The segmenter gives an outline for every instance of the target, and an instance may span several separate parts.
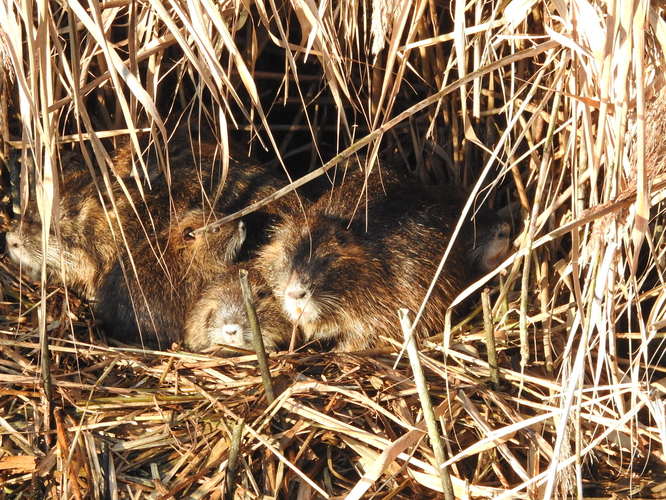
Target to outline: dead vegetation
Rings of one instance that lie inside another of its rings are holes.
[[[482,205],[510,213],[519,235],[512,255],[493,273],[470,286],[449,309],[450,327],[424,344],[419,354],[455,497],[532,498],[611,496],[663,497],[666,427],[663,344],[666,323],[663,135],[666,107],[662,93],[666,28],[659,5],[646,2],[395,2],[263,2],[77,2],[16,3],[0,1],[0,126],[4,193],[28,193],[31,178],[41,203],[44,234],[48,234],[57,177],[73,144],[102,186],[110,184],[114,138],[128,137],[138,151],[148,135],[153,139],[144,155],[135,154],[134,183],[148,175],[143,157],[161,157],[177,117],[196,134],[208,132],[220,146],[220,171],[227,171],[229,154],[252,153],[290,171],[295,182],[284,193],[321,175],[358,151],[367,154],[369,166],[391,157],[428,185],[453,186],[468,197],[460,223]],[[96,328],[87,306],[64,290],[23,281],[5,259],[0,265],[0,481],[6,498],[244,498],[271,497],[438,498],[448,481],[440,475],[412,368],[400,345],[354,354],[319,353],[309,350],[271,355],[269,363],[277,398],[268,404],[254,354],[197,355],[178,350],[153,352],[108,341]],[[491,381],[485,329],[497,343],[498,384]],[[484,314],[479,295],[485,286],[491,290]]]

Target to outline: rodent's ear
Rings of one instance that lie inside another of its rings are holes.
[[[247,234],[247,229],[245,224],[241,219],[238,224],[238,235],[241,242],[244,242],[246,238]]]

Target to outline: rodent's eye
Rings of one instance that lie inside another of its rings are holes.
[[[183,231],[183,239],[186,241],[193,241],[196,237],[193,233],[194,228],[190,227],[186,227]]]

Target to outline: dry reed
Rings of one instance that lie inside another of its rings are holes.
[[[0,180],[4,192],[38,195],[46,242],[58,194],[56,178],[69,167],[62,152],[73,147],[104,187],[113,179],[112,149],[116,140],[127,136],[135,149],[133,183],[148,175],[144,159],[151,151],[169,171],[165,148],[175,121],[190,124],[193,135],[206,128],[220,147],[220,170],[229,169],[229,154],[249,151],[274,160],[278,172],[296,155],[303,176],[277,195],[309,182],[361,149],[374,169],[389,155],[426,183],[453,185],[467,196],[460,224],[482,204],[509,213],[519,234],[513,253],[496,271],[476,281],[453,303],[451,329],[423,343],[419,357],[445,441],[447,467],[456,497],[530,498],[626,496],[663,497],[665,492],[666,396],[663,382],[666,309],[664,222],[666,101],[662,90],[666,28],[661,5],[644,1],[467,2],[339,2],[271,1],[21,2],[0,1]],[[0,262],[0,482],[4,497],[93,498],[257,498],[263,495],[284,498],[438,498],[443,485],[426,434],[417,388],[397,343],[363,354],[291,352],[268,357],[276,399],[268,406],[254,355],[221,356],[141,349],[109,342],[96,327],[86,305],[59,288],[27,282],[6,261]],[[485,312],[496,346],[500,387],[490,387],[482,309],[469,304],[485,286],[492,289]],[[3,195],[0,222],[6,227],[13,201]],[[11,170],[18,154],[23,172]],[[439,269],[446,273],[446,254]]]

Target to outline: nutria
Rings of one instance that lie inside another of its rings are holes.
[[[325,195],[306,211],[307,225],[297,213],[287,218],[275,227],[271,241],[259,253],[260,268],[287,316],[301,327],[306,339],[335,338],[340,350],[354,350],[370,347],[380,342],[383,335],[402,338],[397,313],[399,308],[406,307],[412,311],[412,319],[419,308],[445,250],[455,218],[455,210],[439,205],[427,205],[416,190],[397,185],[389,187],[386,194],[369,192],[376,199],[351,218],[358,195],[358,181],[352,179],[329,196]],[[430,298],[418,326],[417,331],[434,331],[444,327],[444,310],[466,281],[465,247],[457,242]]]
[[[247,317],[239,279],[239,269],[248,269],[248,278],[253,295],[253,300],[266,350],[277,350],[278,346],[286,345],[290,340],[293,328],[283,315],[281,309],[266,282],[255,269],[253,262],[248,262],[230,267],[225,274],[216,279],[200,296],[189,313],[185,324],[184,345],[194,351],[200,351],[221,344],[253,350],[252,335]]]
[[[476,227],[475,238],[472,238],[473,246],[470,255],[470,262],[472,266],[473,273],[477,275],[486,273],[497,267],[508,254],[511,242],[510,238],[511,230],[509,223],[503,220],[484,220]]]
[[[145,190],[143,196],[132,179],[124,179],[125,188],[113,177],[111,189],[115,200],[116,211],[102,185],[100,194],[87,169],[77,167],[67,171],[59,189],[60,193],[56,215],[58,230],[52,225],[46,256],[47,271],[52,278],[58,278],[86,298],[93,300],[102,281],[125,252],[125,244],[131,249],[146,239],[154,238],[189,210],[215,205],[223,213],[233,212],[272,193],[283,184],[264,167],[253,163],[242,163],[231,160],[228,174],[223,186],[213,145],[199,144],[191,151],[179,151],[172,159],[171,190],[163,175],[153,179],[152,191]],[[10,257],[32,277],[38,276],[41,268],[41,223],[32,206],[17,226],[7,233],[7,249]],[[283,206],[294,202],[294,194],[250,216],[252,233],[249,239],[259,244],[263,237],[263,227],[276,220],[274,214]],[[127,151],[117,151],[114,157],[118,162],[128,161]],[[123,238],[119,226],[123,227]],[[130,170],[124,167],[120,171]]]
[[[96,311],[110,336],[121,339],[165,346],[165,342],[179,341],[182,335],[185,313],[194,299],[211,278],[222,274],[227,266],[237,259],[246,236],[245,223],[237,221],[218,227],[213,231],[194,234],[194,230],[214,221],[213,215],[201,209],[193,209],[175,221],[156,242],[145,241],[130,251],[134,266],[128,255],[124,256],[103,280],[98,293]]]
[[[118,243],[122,244],[117,220],[121,220],[127,235],[136,234],[140,229],[135,219],[128,217],[129,207],[125,198],[118,196],[115,211],[104,195],[99,195],[90,176],[78,169],[74,169],[61,182],[59,199],[54,211],[56,219],[52,221],[46,255],[47,271],[52,278],[58,278],[88,299],[93,299],[101,277],[110,270],[118,254]],[[6,234],[8,255],[32,278],[38,277],[41,268],[42,252],[41,238],[42,234],[41,222],[33,202],[19,222]],[[105,213],[106,206],[108,217]]]

